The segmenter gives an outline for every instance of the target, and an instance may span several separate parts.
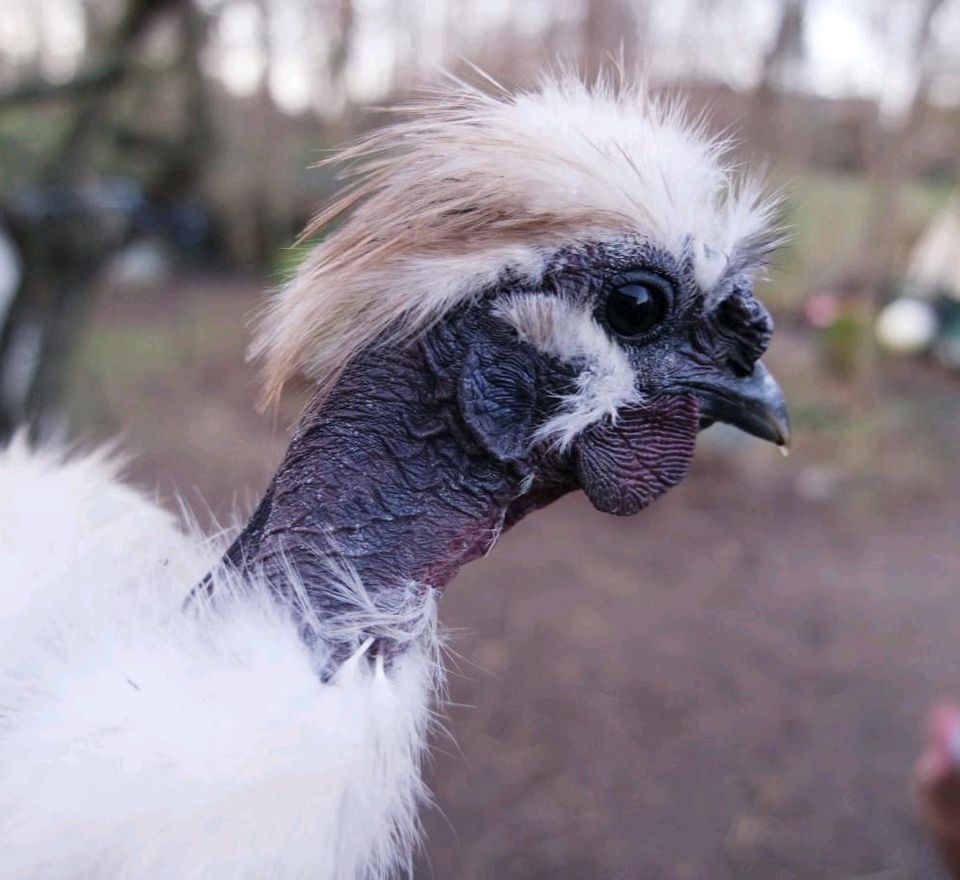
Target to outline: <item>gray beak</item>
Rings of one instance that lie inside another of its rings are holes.
[[[786,402],[781,388],[762,362],[758,361],[749,376],[739,378],[731,376],[690,383],[700,403],[701,419],[703,426],[719,421],[730,424],[752,435],[787,448],[790,443],[790,425]]]

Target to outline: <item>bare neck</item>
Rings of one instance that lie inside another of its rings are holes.
[[[322,615],[337,613],[339,600],[329,589],[331,565],[355,569],[373,600],[412,583],[443,589],[463,564],[489,551],[501,531],[529,512],[574,487],[563,480],[532,487],[531,466],[495,459],[472,437],[459,416],[455,389],[437,373],[422,345],[410,349],[364,356],[351,365],[329,397],[313,399],[303,416],[283,461],[253,517],[227,553],[226,562],[240,570],[261,572],[276,589],[284,592],[291,567],[305,587],[312,608]]]

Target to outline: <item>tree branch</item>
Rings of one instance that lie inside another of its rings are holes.
[[[72,98],[85,93],[101,91],[112,87],[122,80],[125,63],[125,59],[116,58],[106,62],[102,62],[79,73],[68,81],[56,83],[45,80],[35,80],[22,83],[10,91],[0,95],[0,111],[25,104],[35,104]]]

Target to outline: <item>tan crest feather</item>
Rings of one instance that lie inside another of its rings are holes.
[[[308,239],[340,224],[312,250],[291,281],[274,296],[263,314],[251,354],[263,358],[267,397],[276,397],[287,380],[300,371],[327,388],[357,353],[380,340],[415,336],[454,307],[492,284],[506,269],[536,284],[552,251],[579,241],[627,233],[643,235],[672,250],[691,248],[703,286],[709,286],[739,243],[764,239],[775,207],[752,179],[740,179],[724,160],[727,143],[707,135],[702,121],[689,121],[680,103],[657,99],[640,83],[633,85],[602,76],[589,85],[570,73],[547,79],[534,91],[482,91],[457,82],[405,107],[406,119],[360,139],[332,160],[346,163],[354,183],[316,216],[303,235]]]

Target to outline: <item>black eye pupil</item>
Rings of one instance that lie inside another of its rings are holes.
[[[610,327],[618,334],[627,337],[635,337],[648,333],[662,321],[666,313],[668,302],[667,295],[659,284],[651,283],[628,283],[611,291],[606,302],[606,319]]]

